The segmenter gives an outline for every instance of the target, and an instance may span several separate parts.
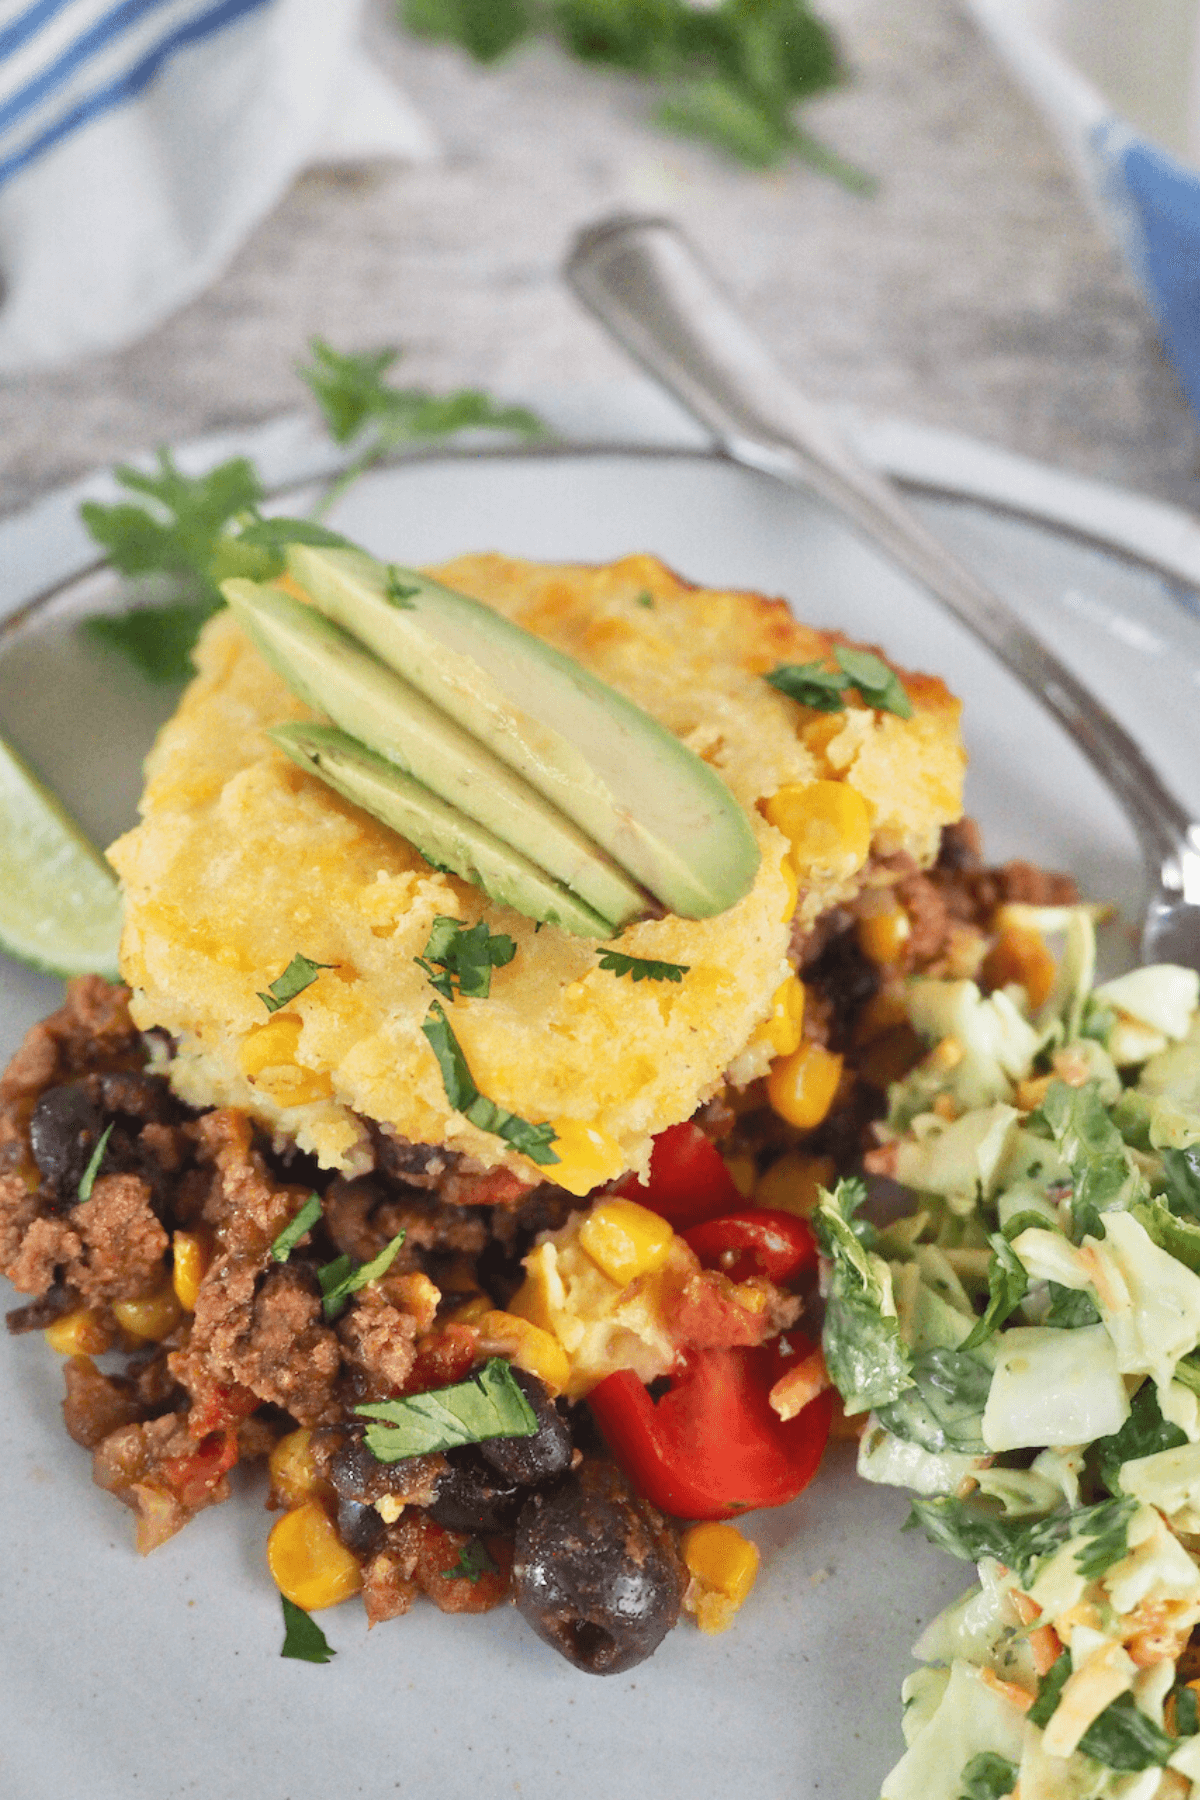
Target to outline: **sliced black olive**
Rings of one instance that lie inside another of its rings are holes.
[[[528,1399],[538,1418],[538,1432],[529,1438],[500,1438],[488,1440],[480,1445],[481,1456],[511,1483],[535,1486],[556,1479],[570,1470],[572,1458],[572,1441],[569,1427],[537,1377],[513,1366],[510,1373]]]
[[[623,1673],[651,1655],[678,1619],[686,1578],[674,1533],[660,1514],[634,1492],[619,1471],[606,1461],[587,1460],[555,1488],[533,1494],[524,1506],[517,1527],[513,1573],[516,1604],[537,1634],[581,1670],[598,1674]]]
[[[432,1518],[446,1529],[477,1534],[505,1533],[512,1530],[528,1496],[528,1488],[506,1478],[484,1460],[475,1447],[470,1446],[447,1453],[447,1470],[440,1480],[436,1498],[428,1510]]]

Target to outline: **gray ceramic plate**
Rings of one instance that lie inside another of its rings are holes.
[[[133,1554],[130,1517],[90,1483],[88,1460],[61,1432],[57,1361],[38,1336],[0,1340],[1,1532],[6,1567],[0,1636],[5,1728],[0,1737],[0,1792],[28,1799],[348,1800],[397,1794],[475,1800],[478,1793],[713,1800],[750,1788],[763,1800],[871,1796],[900,1749],[897,1691],[919,1625],[966,1584],[967,1571],[900,1530],[907,1509],[901,1494],[860,1485],[839,1446],[800,1502],[748,1521],[765,1554],[760,1584],[727,1636],[707,1640],[684,1624],[646,1666],[604,1682],[577,1674],[539,1643],[512,1612],[456,1621],[426,1606],[367,1635],[357,1602],[322,1618],[338,1657],[324,1668],[279,1660],[280,1607],[262,1556],[269,1519],[252,1482],[144,1562]],[[1023,855],[1075,872],[1086,892],[1136,908],[1139,879],[1133,840],[1093,773],[1015,685],[963,632],[805,500],[696,452],[645,449],[428,458],[372,475],[352,493],[334,522],[381,554],[421,562],[484,546],[549,559],[599,560],[650,547],[688,578],[788,595],[802,616],[883,644],[905,664],[937,670],[963,698],[972,764],[968,797],[995,858]],[[1200,634],[1186,518],[1079,482],[1062,481],[1055,525],[1055,475],[894,425],[875,445],[912,483],[977,494],[922,498],[930,520],[1016,604],[1133,729],[1187,802],[1200,809],[1200,764],[1194,754]],[[131,822],[142,756],[173,699],[87,649],[73,632],[79,616],[116,601],[107,576],[91,574],[20,610],[0,637],[0,723],[101,842]],[[50,507],[9,527],[8,609],[64,556],[64,513]],[[0,971],[0,1053],[58,999],[57,985],[7,964]],[[1138,556],[1090,540],[1109,522]]]

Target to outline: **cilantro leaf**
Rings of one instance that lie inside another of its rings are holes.
[[[644,980],[665,981],[680,983],[684,975],[690,972],[690,965],[681,965],[670,962],[638,958],[614,951],[601,953],[598,967],[619,977],[628,976],[636,983]]]
[[[877,656],[870,652],[849,646],[837,645],[834,653],[839,666],[868,703],[876,709],[889,712],[905,720],[913,715],[912,704],[897,675]]]
[[[1172,1212],[1179,1216],[1200,1222],[1200,1146],[1186,1149],[1166,1148],[1161,1153],[1163,1182],[1167,1204]]]
[[[470,428],[514,431],[529,438],[545,435],[545,424],[527,408],[500,404],[480,390],[463,389],[436,396],[418,388],[403,389],[390,385],[384,378],[401,353],[392,348],[358,354],[337,352],[323,338],[310,339],[310,362],[298,366],[297,373],[314,394],[332,437],[340,444],[350,443],[375,428],[368,454],[373,461],[405,441],[447,435]]]
[[[450,916],[436,915],[422,955],[414,959],[427,974],[433,987],[447,999],[454,1000],[456,992],[463,997],[488,998],[492,970],[510,964],[516,953],[515,940],[504,934],[492,934],[484,920],[469,928]]]
[[[1200,1736],[1200,1698],[1194,1689],[1182,1682],[1172,1690],[1175,1702],[1175,1726],[1180,1737]]]
[[[1126,1462],[1186,1443],[1186,1435],[1180,1427],[1163,1419],[1154,1383],[1147,1380],[1132,1398],[1129,1416],[1116,1434],[1095,1441],[1089,1453],[1100,1480],[1112,1495],[1120,1496],[1119,1469]]]
[[[654,598],[649,590],[643,590],[635,597],[635,604],[642,609],[653,610],[655,605]]]
[[[993,1252],[988,1271],[989,1299],[984,1313],[960,1347],[964,1352],[973,1349],[1000,1328],[1024,1298],[1028,1290],[1028,1274],[1008,1241],[1002,1234],[991,1234],[989,1239]]]
[[[849,1414],[889,1405],[914,1385],[911,1357],[901,1337],[895,1310],[884,1311],[888,1295],[888,1268],[862,1241],[853,1215],[865,1198],[865,1186],[859,1181],[841,1181],[832,1195],[824,1192],[812,1220],[822,1254],[831,1263],[822,1340],[827,1367]]]
[[[1123,1497],[1117,1497],[1109,1501],[1099,1503],[1087,1509],[1088,1529],[1086,1537],[1075,1555],[1076,1569],[1088,1580],[1098,1579],[1108,1568],[1128,1555],[1128,1524],[1134,1510],[1134,1502]],[[1083,1515],[1076,1515],[1076,1526]]]
[[[265,992],[259,991],[256,996],[262,1001],[270,1014],[277,1012],[313,984],[321,970],[333,968],[338,965],[315,962],[297,952],[282,974],[271,983]]]
[[[421,591],[418,585],[404,582],[398,564],[387,564],[387,581],[385,593],[389,602],[398,609],[414,610],[412,603],[413,597]]]
[[[1100,1314],[1089,1292],[1085,1289],[1072,1289],[1051,1280],[1048,1285],[1051,1302],[1044,1321],[1046,1326],[1062,1329],[1077,1329],[1100,1323]]]
[[[188,681],[194,672],[190,654],[202,627],[218,608],[217,600],[196,600],[138,606],[118,615],[98,614],[80,621],[80,629],[84,636],[99,647],[122,656],[153,684],[176,685]]]
[[[1102,1212],[1143,1192],[1145,1184],[1132,1166],[1122,1137],[1100,1096],[1098,1081],[1092,1080],[1077,1088],[1057,1079],[1051,1085],[1039,1110],[1029,1116],[1028,1128],[1051,1137],[1071,1169],[1073,1184],[1071,1202],[1072,1234],[1077,1244],[1086,1235],[1103,1238]]]
[[[992,1379],[992,1370],[961,1348],[957,1350],[942,1347],[924,1351],[912,1359],[910,1370],[913,1385],[905,1388],[896,1400],[876,1408],[880,1423],[895,1436],[914,1442],[933,1454],[949,1450],[981,1455],[986,1451],[981,1434],[982,1417]]]
[[[976,1563],[989,1556],[1014,1568],[1023,1584],[1030,1583],[1040,1562],[1072,1538],[1080,1538],[1075,1565],[1090,1580],[1126,1553],[1126,1531],[1135,1503],[1126,1499],[1106,1500],[1073,1513],[1064,1511],[1038,1519],[1002,1517],[969,1502],[946,1496],[915,1496],[905,1529],[921,1528],[930,1542],[961,1559]]]
[[[764,677],[778,691],[812,709],[829,713],[845,710],[845,689],[856,687],[869,706],[906,719],[912,717],[913,707],[898,677],[881,659],[870,652],[838,644],[833,653],[839,669],[831,670],[824,661],[780,665]]]
[[[1026,1716],[1030,1723],[1040,1728],[1045,1727],[1057,1709],[1063,1688],[1073,1669],[1072,1657],[1069,1649],[1064,1649],[1047,1672],[1041,1677],[1035,1699]]]
[[[1166,1765],[1171,1755],[1180,1747],[1177,1739],[1170,1736],[1137,1706],[1132,1694],[1123,1694],[1110,1703],[1090,1725],[1079,1741],[1078,1750],[1114,1770],[1133,1772]]]
[[[478,1371],[461,1383],[372,1405],[357,1405],[354,1412],[377,1423],[369,1424],[364,1437],[368,1448],[378,1461],[386,1463],[500,1437],[530,1437],[538,1430],[537,1416],[512,1374],[509,1362],[494,1356]]]
[[[460,1548],[458,1565],[446,1572],[446,1579],[467,1579],[475,1586],[483,1575],[500,1573],[499,1566],[492,1557],[483,1541],[477,1538]]]
[[[1135,1200],[1129,1208],[1130,1213],[1143,1227],[1153,1242],[1194,1272],[1200,1274],[1200,1222],[1179,1215],[1157,1198],[1144,1197]]]
[[[108,1142],[114,1128],[115,1121],[111,1121],[105,1129],[97,1143],[85,1170],[80,1180],[77,1192],[78,1202],[83,1203],[90,1199],[94,1185],[102,1165]]]
[[[551,1147],[557,1135],[550,1123],[530,1124],[481,1095],[471,1075],[464,1055],[439,1002],[434,1001],[421,1028],[438,1062],[447,1099],[452,1107],[459,1111],[480,1129],[499,1136],[536,1163],[543,1166],[557,1163],[560,1159]]]
[[[329,1645],[323,1631],[309,1614],[285,1596],[281,1596],[285,1631],[281,1657],[321,1664],[328,1663],[337,1652]]]
[[[185,476],[176,466],[169,450],[162,446],[157,452],[158,470],[152,475],[123,464],[114,469],[115,480],[131,492],[144,495],[151,505],[84,503],[79,511],[87,531],[103,547],[112,566],[125,575],[164,572],[186,577],[216,604],[220,598],[207,573],[217,539],[233,517],[257,506],[265,496],[255,467],[245,458],[234,458],[197,477]]]
[[[1018,1766],[1008,1759],[994,1752],[983,1752],[971,1758],[964,1767],[960,1776],[961,1800],[1002,1800],[1012,1793],[1017,1781]]]
[[[280,1232],[270,1246],[270,1254],[274,1260],[284,1264],[300,1240],[322,1216],[322,1204],[320,1196],[314,1192],[289,1223]]]
[[[843,690],[848,684],[843,674],[829,669],[820,660],[808,663],[779,665],[764,677],[768,684],[788,697],[814,710],[832,713],[845,710]]]
[[[343,1254],[318,1270],[318,1281],[321,1288],[323,1312],[326,1322],[332,1322],[342,1313],[350,1296],[371,1282],[385,1275],[405,1240],[406,1232],[402,1229],[375,1258],[364,1264],[356,1265],[349,1256]]]

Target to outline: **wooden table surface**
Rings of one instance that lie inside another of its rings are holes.
[[[799,164],[766,175],[745,170],[701,146],[661,135],[648,121],[648,93],[635,79],[581,68],[547,48],[521,54],[498,70],[482,71],[453,49],[404,39],[378,15],[372,26],[381,53],[444,146],[438,163],[308,173],[268,217],[216,286],[131,349],[0,386],[0,513],[16,509],[47,488],[145,447],[293,409],[301,396],[292,365],[313,332],[346,349],[402,344],[407,379],[436,387],[480,382],[513,395],[547,382],[620,380],[628,367],[565,293],[557,272],[574,227],[623,205],[672,212],[686,224],[778,355],[815,394],[962,430],[1021,452],[1193,506],[1200,502],[1197,431],[1131,283],[1087,212],[1056,146],[953,0],[823,0],[856,74],[851,86],[810,106],[805,122],[881,179],[874,198],[858,198]]]

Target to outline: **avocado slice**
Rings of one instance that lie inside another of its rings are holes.
[[[289,572],[322,612],[342,626],[491,750],[579,826],[662,904],[683,917],[708,917],[728,909],[750,889],[761,860],[748,818],[720,777],[655,719],[565,655],[489,608],[410,569],[379,563],[360,551],[292,545],[285,550]]]
[[[647,897],[582,832],[470,734],[316,609],[272,586],[237,578],[222,583],[223,593],[256,647],[298,696],[345,731],[521,853],[578,897],[603,923],[605,937],[651,909]]]
[[[292,760],[413,843],[428,860],[483,889],[492,898],[532,918],[554,924],[575,935],[599,938],[612,936],[612,926],[521,854],[338,728],[303,722],[277,726],[267,734]]]

